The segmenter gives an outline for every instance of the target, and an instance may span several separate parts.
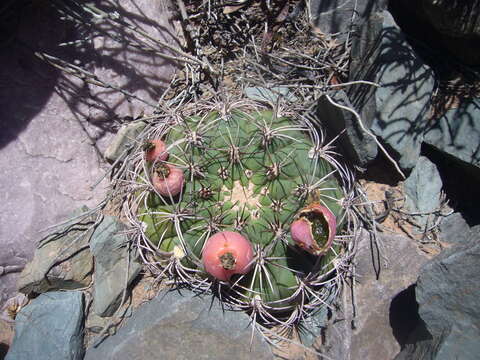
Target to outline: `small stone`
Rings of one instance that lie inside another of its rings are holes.
[[[40,295],[18,313],[15,324],[15,337],[5,360],[47,360],[58,359],[79,360],[83,358],[84,351],[83,346],[83,325],[84,307],[83,294],[78,291],[69,291],[65,292],[51,292]]]
[[[141,122],[135,122],[122,126],[115,136],[112,141],[107,148],[104,155],[105,159],[112,163],[116,161],[130,146],[134,145],[136,140],[138,136],[142,131],[145,128],[146,124],[140,121]]]
[[[405,206],[409,211],[414,212],[425,213],[425,215],[413,216],[416,222],[423,227],[427,225],[433,225],[434,215],[429,213],[439,209],[441,205],[441,201],[440,196],[442,188],[442,181],[439,172],[434,164],[425,157],[421,156],[418,160],[417,164],[405,182],[405,189],[406,199]]]
[[[39,244],[32,261],[28,263],[20,275],[18,286],[19,291],[26,294],[37,293],[43,293],[52,289],[59,290],[61,289],[66,290],[87,287],[91,282],[91,276],[93,269],[93,258],[88,246],[93,231],[94,217],[88,217],[77,224],[69,225],[62,228],[50,235]],[[72,217],[77,216],[84,212],[88,211],[88,207],[83,207],[73,213]]]
[[[274,359],[269,347],[258,333],[254,333],[253,342],[250,343],[252,330],[249,317],[244,313],[224,310],[220,303],[210,297],[205,298],[187,291],[181,293],[174,291],[160,294],[154,299],[140,307],[132,316],[122,328],[118,329],[115,335],[106,339],[96,348],[91,347],[86,351],[85,360],[110,359],[121,360],[134,359],[151,360],[158,359],[161,353],[161,358],[168,359],[228,359],[232,360],[249,359]]]
[[[18,295],[7,300],[4,305],[0,309],[0,319],[8,323],[14,323],[16,315],[20,311],[22,307],[26,305],[29,299],[23,294],[18,294]]]
[[[141,265],[136,261],[136,257],[133,252],[129,253],[128,246],[129,241],[128,236],[124,233],[125,227],[116,217],[110,216],[105,216],[102,222],[98,225],[93,234],[90,243],[90,247],[95,259],[94,301],[93,306],[95,313],[101,316],[111,316],[118,308],[125,288],[134,280],[141,270]]]
[[[275,106],[280,98],[284,98],[288,101],[296,101],[297,99],[288,87],[278,86],[269,89],[262,87],[246,87],[244,90],[245,95],[249,98],[253,100],[266,103]]]

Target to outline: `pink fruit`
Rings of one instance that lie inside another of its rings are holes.
[[[323,255],[331,246],[336,233],[336,219],[333,213],[326,207],[317,203],[313,203],[300,211],[299,218],[292,223],[290,229],[292,240],[300,247],[306,251],[314,255]]]
[[[224,231],[216,234],[209,238],[206,243],[202,253],[202,260],[206,271],[219,280],[228,281],[233,274],[245,274],[250,270],[254,256],[252,247],[250,241],[240,234],[236,232],[228,231]]]
[[[146,161],[150,162],[159,161],[164,161],[168,159],[168,153],[166,150],[166,145],[162,140],[158,139],[154,139],[152,140],[147,140],[143,146],[145,153],[145,157]]]
[[[174,196],[180,193],[183,187],[184,183],[184,175],[182,170],[176,166],[164,163],[157,163],[153,169],[152,180],[152,184],[155,189],[160,195],[167,196]]]

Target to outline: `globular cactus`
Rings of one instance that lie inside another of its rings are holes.
[[[162,140],[169,157],[153,159],[142,156],[137,169],[143,191],[136,190],[133,201],[140,238],[139,246],[146,262],[163,272],[175,276],[178,281],[200,288],[213,288],[226,301],[238,308],[255,310],[265,322],[274,322],[286,314],[289,321],[302,316],[302,311],[322,303],[327,294],[335,290],[336,263],[344,254],[340,242],[334,242],[335,234],[342,231],[344,212],[342,201],[345,192],[338,178],[343,171],[319,142],[316,130],[308,121],[294,121],[270,111],[243,111],[236,109],[222,114],[214,111],[202,115],[176,119],[160,126],[150,134]],[[173,191],[158,191],[158,166],[166,168],[172,167],[184,173],[181,184],[169,186]]]

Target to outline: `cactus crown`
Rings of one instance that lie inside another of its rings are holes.
[[[288,228],[306,206],[317,203],[329,209],[338,220],[344,215],[341,200],[344,193],[335,177],[336,169],[315,150],[319,145],[313,139],[313,127],[306,121],[294,122],[271,111],[246,112],[235,110],[225,114],[210,112],[201,117],[193,116],[164,125],[160,135],[168,146],[169,162],[184,170],[185,186],[179,195],[162,196],[150,189],[137,195],[137,215],[142,231],[142,237],[154,255],[155,263],[177,275],[185,282],[202,287],[217,282],[208,277],[201,262],[202,253],[206,240],[214,234],[223,231],[236,231],[252,242],[254,257],[251,269],[248,273],[234,276],[228,284],[220,284],[221,295],[237,307],[260,309],[268,314],[291,310],[308,303],[308,288],[314,288],[316,284],[332,277],[334,259],[339,256],[337,244],[328,249],[323,256],[313,256],[294,245]],[[325,238],[325,221],[312,217],[315,235]],[[144,171],[148,177],[155,165],[145,164]],[[225,257],[221,261],[232,268],[232,260]]]

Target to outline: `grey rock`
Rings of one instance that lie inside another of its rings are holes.
[[[423,359],[423,354],[428,354],[429,358],[438,360],[457,359],[477,359],[480,352],[480,344],[478,340],[480,336],[480,309],[477,302],[480,297],[480,269],[477,262],[480,257],[480,229],[475,227],[466,242],[446,249],[440,255],[433,259],[423,267],[417,283],[416,298],[419,305],[419,314],[424,323],[423,337],[418,338],[418,332],[411,336],[408,344],[399,355],[398,359]]]
[[[112,141],[107,148],[104,155],[105,159],[113,163],[130,147],[134,145],[137,138],[146,125],[143,121],[139,121],[128,124],[122,126],[115,136]]]
[[[438,31],[451,37],[463,37],[480,36],[480,0],[422,0],[422,4],[426,14],[430,22]]]
[[[480,118],[480,99],[473,99],[459,105],[458,109],[451,109],[432,126],[425,132],[424,139],[426,143],[447,154],[480,168],[480,124],[476,119]]]
[[[108,0],[96,2],[97,7],[102,11],[109,13],[116,12],[122,16],[122,20],[129,24],[130,28],[122,25],[113,27],[110,21],[97,21],[93,35],[93,46],[96,56],[92,69],[97,78],[125,91],[134,94],[136,98],[128,98],[120,92],[95,86],[89,86],[91,98],[87,101],[91,104],[89,111],[90,117],[96,122],[102,122],[116,116],[122,117],[128,115],[134,118],[142,114],[144,110],[153,110],[175,71],[175,65],[173,61],[160,55],[163,54],[170,56],[175,55],[158,42],[179,47],[171,19],[173,15],[168,9],[170,1],[130,0]],[[150,44],[154,50],[149,49],[144,43]],[[141,32],[151,37],[150,42]],[[134,27],[135,31],[129,30]]]
[[[422,141],[430,99],[434,85],[433,73],[416,54],[407,41],[405,36],[395,22],[389,12],[384,11],[373,14],[359,27],[359,31],[352,40],[350,81],[367,80],[379,84],[379,89],[369,85],[356,85],[351,87],[348,94],[354,108],[358,110],[364,124],[368,127],[390,147],[402,168],[409,169],[414,167],[420,154],[420,146]]]
[[[182,293],[172,292],[161,294],[138,309],[127,322],[116,334],[108,338],[96,348],[88,348],[85,355],[85,360],[103,359],[108,360],[139,359],[150,360],[157,359],[161,355],[161,359],[274,359],[268,346],[258,334],[254,335],[252,345],[250,346],[251,330],[248,316],[240,312],[224,311],[218,301],[195,295],[187,291]]]
[[[439,226],[440,232],[439,238],[442,243],[451,244],[453,245],[458,244],[465,243],[471,234],[471,230],[467,223],[460,213],[453,213],[443,219]]]
[[[402,350],[393,360],[435,360],[437,349],[442,339],[433,339],[431,335],[426,328],[425,323],[421,320],[419,324],[410,335],[405,346]]]
[[[324,128],[326,129],[329,140],[334,138],[340,135],[336,144],[340,152],[342,152],[346,159],[357,165],[366,165],[377,156],[377,146],[373,138],[366,133],[360,126],[352,112],[342,109],[334,105],[323,95],[319,100],[316,110],[316,116]],[[352,105],[344,91],[340,90],[329,95],[336,104],[352,108]]]
[[[92,47],[84,28],[67,24],[48,2],[10,1],[21,8],[13,13],[12,34],[3,33],[2,38],[16,40],[3,42],[0,57],[0,83],[8,85],[0,87],[0,187],[8,190],[3,192],[0,204],[0,266],[23,266],[32,258],[39,238],[43,237],[41,230],[64,219],[74,209],[84,204],[93,207],[103,200],[108,185],[106,180],[92,188],[105,173],[102,155],[112,136],[112,120],[151,111],[149,106],[138,100],[130,102],[110,89],[101,88],[60,72],[37,58],[34,51],[43,51],[100,75],[102,80],[115,83],[139,97],[149,96],[147,101],[156,103],[156,97],[167,85],[175,69],[171,64],[146,50],[113,44],[110,53],[108,40],[102,41],[102,37],[121,39],[112,27],[106,34],[94,33],[96,49]],[[161,10],[166,1],[95,1],[113,14],[117,13],[128,18],[155,38],[173,37],[175,33],[167,11]],[[12,272],[0,277],[0,305],[15,294],[19,273]],[[79,41],[83,45],[58,47],[59,43]],[[112,55],[116,60],[106,58]]]
[[[88,286],[91,281],[91,275],[93,271],[93,258],[88,245],[93,232],[95,219],[91,217],[82,220],[78,223],[73,223],[62,228],[45,238],[39,245],[36,251],[33,259],[25,268],[20,275],[18,283],[18,287],[19,291],[26,294],[37,293],[42,293],[53,289],[57,290],[82,288]],[[84,207],[76,212],[71,216],[79,215],[82,212],[88,211],[88,207]]]
[[[360,18],[368,17],[371,13],[384,10],[388,4],[387,0],[313,0],[309,2],[310,6],[311,22],[325,34],[336,34],[338,39],[342,40],[346,40],[346,34],[351,31],[354,24]]]
[[[439,41],[440,46],[449,53],[465,64],[476,66],[480,65],[480,53],[471,49],[478,48],[480,41],[480,0],[423,0],[418,2],[420,12],[427,23],[437,32],[436,37]]]
[[[442,181],[439,172],[434,164],[425,157],[420,156],[415,167],[409,176],[405,181],[404,186],[406,198],[405,207],[411,212],[428,213],[439,209],[441,204],[441,199]],[[426,214],[413,217],[417,223],[423,227],[427,225],[433,225],[434,215],[430,214]]]
[[[422,55],[429,63],[436,64],[445,63],[439,67],[434,65],[439,69],[446,65],[449,69],[453,63],[461,63],[456,65],[469,65],[478,66],[480,62],[480,52],[471,50],[479,47],[480,39],[480,0],[423,0],[412,2],[406,6],[405,0],[390,0],[389,9],[398,21],[402,28],[409,36]],[[443,70],[439,70],[438,75],[442,77]]]
[[[125,227],[116,217],[110,216],[105,216],[102,222],[98,225],[93,234],[90,243],[90,247],[94,257],[95,266],[94,299],[93,308],[96,314],[102,316],[111,316],[118,309],[125,287],[129,285],[137,276],[141,269],[141,265],[137,262],[134,252],[129,250],[128,245],[129,241],[128,237],[125,233]]]
[[[9,299],[0,309],[0,319],[8,323],[14,323],[16,314],[20,309],[28,303],[28,297],[23,294],[18,294],[18,295]]]
[[[324,304],[326,306],[321,306],[310,314],[302,321],[299,333],[300,338],[301,342],[304,346],[311,347],[315,345],[316,339],[322,335],[322,331],[327,327],[329,323],[329,319],[330,309],[334,307],[337,294],[333,290],[330,295],[326,298]]]
[[[15,334],[13,342],[5,359],[10,360],[36,359],[41,360],[49,360],[53,359],[64,360],[79,360],[83,358],[84,351],[83,346],[83,311],[84,307],[83,294],[77,291],[70,291],[66,292],[51,292],[40,295],[18,313],[15,324]]]
[[[345,289],[344,300],[340,305],[341,309],[333,314],[335,322],[326,329],[325,336],[326,341],[322,344],[320,351],[330,358],[337,359],[392,359],[401,350],[401,344],[391,319],[391,312],[392,304],[397,296],[411,287],[417,279],[421,266],[427,262],[428,258],[418,250],[417,245],[410,239],[395,235],[381,235],[379,241],[380,249],[371,240],[367,232],[363,231],[358,245],[358,249],[355,259],[356,268],[355,277],[356,281],[354,295],[355,306],[354,308],[350,289]],[[380,252],[384,255],[387,261],[380,257]]]
[[[461,246],[448,249],[424,267],[417,283],[417,300],[419,304],[419,314],[424,321],[429,332],[435,337],[446,336],[439,353],[451,354],[449,358],[458,357],[464,359],[477,357],[480,352],[480,344],[478,340],[480,336],[480,310],[478,306],[478,300],[480,296],[480,289],[478,285],[480,281],[480,270],[478,263],[480,253],[479,232],[472,233],[468,242]]]
[[[15,26],[15,38],[19,41],[14,41],[0,52],[0,83],[9,85],[0,88],[0,170],[1,188],[5,189],[0,204],[0,266],[24,266],[32,257],[39,239],[44,235],[40,231],[48,226],[62,221],[74,209],[84,204],[92,207],[101,200],[105,193],[104,182],[92,191],[91,187],[104,173],[99,163],[97,154],[90,138],[84,133],[84,126],[89,126],[87,122],[81,125],[76,116],[75,98],[81,91],[70,93],[63,86],[67,80],[52,67],[38,60],[28,48],[62,56],[55,50],[57,44],[65,40],[69,28],[48,4],[35,2],[21,8],[21,22]],[[0,278],[0,303],[14,295],[19,273],[9,273]],[[28,2],[19,1],[15,3],[24,5]],[[17,46],[22,42],[27,46]]]
[[[253,100],[266,103],[275,106],[280,98],[284,98],[288,101],[296,101],[296,98],[288,87],[277,86],[272,88],[256,87],[246,87],[244,90],[245,95],[249,98]]]

